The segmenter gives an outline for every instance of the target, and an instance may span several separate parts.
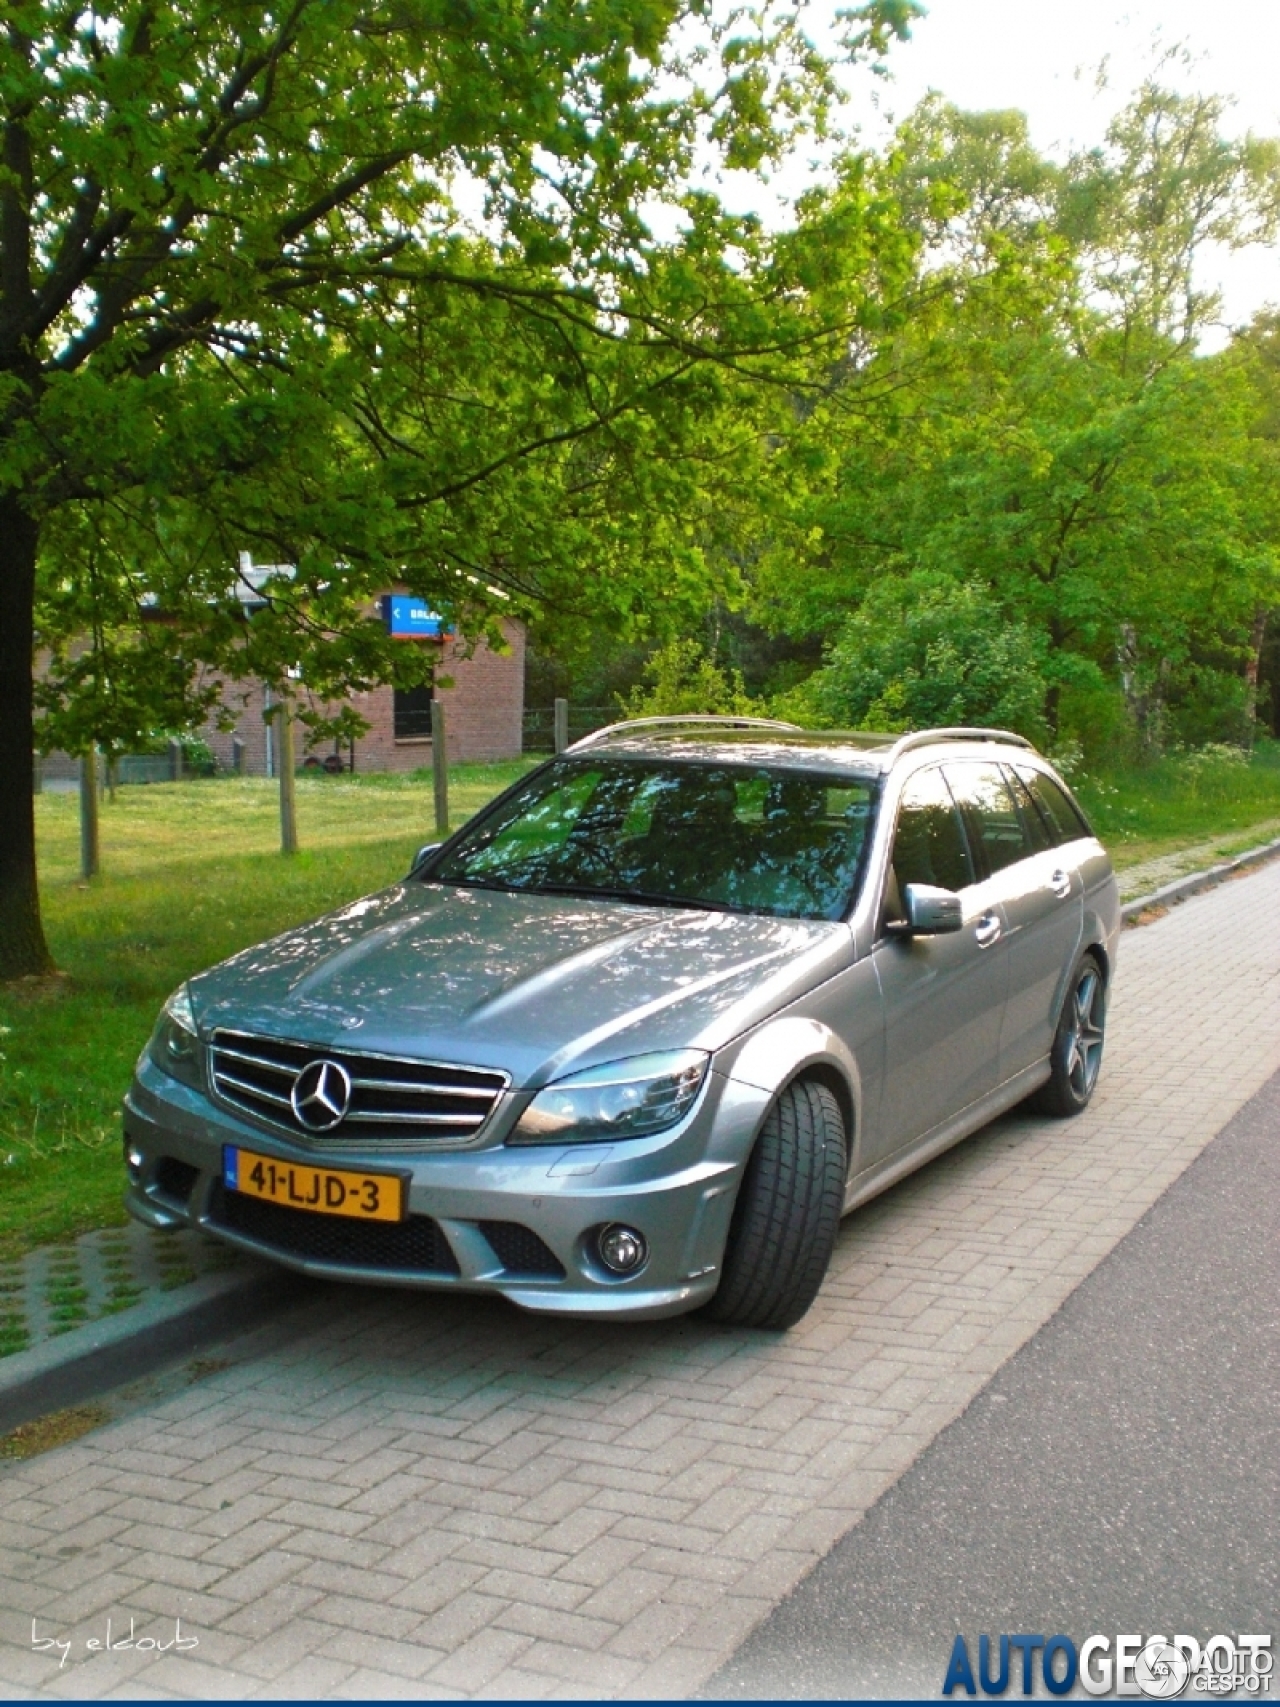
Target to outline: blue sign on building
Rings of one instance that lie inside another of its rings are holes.
[[[382,598],[382,614],[392,638],[444,640],[448,631],[444,618],[429,609],[423,600],[412,595],[388,594]]]

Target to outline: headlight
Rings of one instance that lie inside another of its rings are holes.
[[[182,1082],[197,1088],[202,1088],[200,1049],[188,989],[184,984],[166,1002],[148,1045],[148,1053],[153,1064]]]
[[[522,1116],[509,1141],[519,1143],[579,1142],[644,1137],[676,1125],[690,1111],[705,1077],[710,1056],[699,1050],[680,1050],[637,1056],[578,1072],[539,1091]]]

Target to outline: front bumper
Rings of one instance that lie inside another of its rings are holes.
[[[409,1156],[334,1149],[320,1158],[312,1148],[247,1120],[164,1074],[143,1058],[124,1104],[125,1145],[142,1158],[129,1172],[124,1205],[136,1218],[156,1228],[198,1227],[237,1247],[317,1277],[376,1284],[501,1294],[528,1311],[641,1319],[681,1314],[714,1295],[740,1176],[769,1099],[762,1091],[711,1072],[697,1105],[680,1127],[655,1139],[588,1145],[488,1146]],[[260,1203],[222,1185],[223,1147],[236,1144],[280,1160],[408,1174],[408,1222],[368,1224]],[[632,1276],[611,1275],[595,1253],[595,1233],[619,1221],[640,1231],[648,1244],[648,1261]]]

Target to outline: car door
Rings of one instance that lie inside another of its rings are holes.
[[[878,1116],[861,1160],[870,1166],[925,1135],[993,1089],[997,1082],[999,1044],[1008,977],[1002,913],[976,871],[966,831],[940,765],[917,772],[906,783],[898,806],[890,864],[881,911],[882,923],[901,913],[901,894],[906,883],[928,883],[959,893],[964,920],[960,931],[932,936],[882,935],[873,952],[885,1022],[885,1066]]]
[[[1026,788],[1010,768],[994,763],[958,761],[946,765],[948,777],[961,803],[979,861],[988,874],[1005,917],[1008,936],[1009,985],[1000,1043],[1000,1079],[1002,1083],[1049,1055],[1066,977],[1078,949],[1083,925],[1082,885],[1078,871],[1063,857]]]

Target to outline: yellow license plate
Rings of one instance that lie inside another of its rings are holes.
[[[234,1146],[224,1146],[224,1184],[227,1189],[278,1204],[310,1212],[368,1220],[401,1221],[405,1214],[405,1180],[400,1176],[315,1166],[274,1158]]]

